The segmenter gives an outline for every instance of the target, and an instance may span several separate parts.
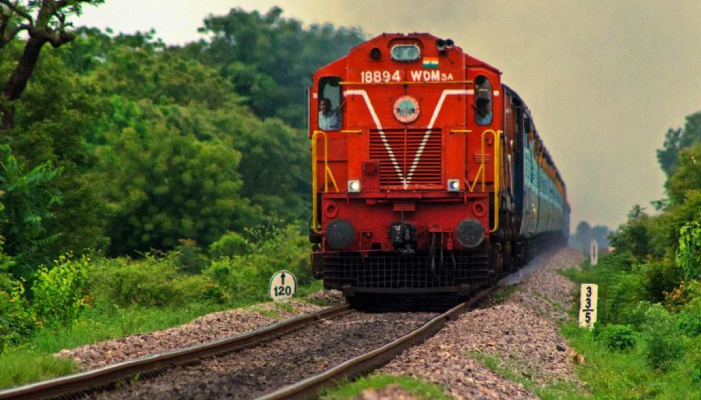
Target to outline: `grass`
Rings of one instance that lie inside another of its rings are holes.
[[[8,387],[27,382],[31,382],[64,375],[74,372],[77,368],[72,360],[59,359],[49,354],[41,353],[25,349],[20,349],[4,354],[0,358],[0,387]]]
[[[168,328],[186,323],[201,315],[230,308],[224,305],[202,304],[196,303],[184,308],[171,309],[163,308],[139,308],[103,310],[90,310],[70,327],[42,330],[22,344],[3,353],[0,357],[0,389],[76,372],[78,367],[71,361],[54,358],[52,354],[63,349],[68,349],[116,338]]]
[[[596,342],[591,331],[578,328],[574,322],[561,326],[561,332],[574,350],[583,355],[585,363],[576,368],[578,377],[588,386],[591,399],[614,400],[662,399],[666,400],[687,399],[701,399],[701,380],[694,378],[689,358],[684,357],[666,372],[655,370],[649,367],[640,349],[636,348],[626,352],[609,350],[601,343]],[[598,282],[608,279],[614,280],[613,272],[601,272],[602,267],[596,268],[585,261],[581,269],[570,269],[559,272],[576,284]],[[574,296],[570,315],[576,318],[578,310],[578,297]],[[602,304],[601,291],[601,286],[599,304]]]
[[[689,371],[689,366],[685,364],[684,359],[676,364],[667,372],[652,369],[646,363],[641,353],[636,349],[627,352],[611,351],[599,343],[595,342],[591,332],[579,328],[574,324],[568,324],[562,327],[562,332],[576,351],[584,356],[585,363],[577,368],[578,377],[590,388],[592,399],[613,400],[659,399],[672,400],[701,399],[701,381],[695,382]]]
[[[383,374],[375,374],[357,380],[353,382],[343,382],[340,386],[325,392],[321,397],[328,400],[333,400],[350,399],[355,397],[361,392],[368,389],[381,389],[390,385],[397,385],[414,396],[420,399],[450,400],[451,399],[445,392],[441,386],[429,383],[418,379],[405,376],[395,376]]]
[[[253,301],[230,304],[193,303],[181,308],[151,308],[133,307],[126,309],[105,306],[87,310],[85,314],[70,327],[42,330],[25,342],[0,354],[0,388],[10,387],[77,372],[77,366],[72,361],[54,358],[52,354],[64,349],[68,349],[130,335],[151,332],[185,324],[202,315],[223,310],[251,306],[258,303]],[[299,289],[296,298],[303,299],[322,288],[320,282]],[[295,311],[289,304],[275,303],[275,307],[269,316],[275,318],[280,317],[283,311]]]

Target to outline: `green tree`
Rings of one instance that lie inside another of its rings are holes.
[[[103,119],[107,111],[108,102],[89,78],[67,70],[60,57],[63,49],[45,51],[36,69],[31,83],[20,100],[16,104],[17,114],[16,123],[9,140],[18,159],[29,168],[49,162],[62,170],[62,174],[53,181],[54,187],[62,193],[63,203],[56,211],[56,217],[46,227],[49,231],[62,234],[61,240],[51,245],[49,258],[53,259],[70,250],[79,255],[84,249],[103,245],[105,241],[103,231],[105,220],[102,203],[95,190],[95,184],[88,179],[86,173],[92,168],[93,160],[86,139],[95,133],[98,121]]]
[[[585,253],[589,253],[589,248],[591,237],[591,226],[588,222],[584,221],[580,221],[575,230],[575,234],[571,241],[571,246]]]
[[[114,101],[115,114],[133,114],[133,121],[127,126],[106,134],[107,145],[99,147],[95,153],[99,161],[95,177],[104,183],[104,197],[108,200],[111,216],[107,229],[111,239],[110,254],[115,255],[147,251],[151,249],[167,250],[175,247],[180,239],[191,239],[202,245],[210,245],[229,230],[239,230],[257,217],[257,211],[248,206],[248,201],[240,196],[242,181],[237,169],[242,155],[220,140],[198,141],[193,133],[179,129],[176,121],[169,121],[169,114],[175,106],[163,108],[144,103],[137,105],[132,102]]]
[[[14,102],[21,97],[33,73],[43,46],[48,43],[55,49],[74,40],[76,35],[69,30],[71,25],[66,19],[73,15],[80,15],[84,4],[101,4],[105,0],[0,0],[0,50],[13,41],[19,33],[26,32],[28,38],[24,43],[24,48],[15,68],[6,83],[3,93],[3,101],[0,105],[0,111],[2,118],[1,131],[8,131],[13,128],[15,113]]]
[[[628,213],[628,218],[627,222],[619,227],[617,231],[610,236],[610,244],[619,251],[623,252],[627,251],[639,259],[644,258],[650,254],[650,244],[651,238],[649,226],[650,218],[639,205],[635,205],[632,210]]]
[[[15,278],[30,279],[37,265],[48,260],[43,250],[58,238],[59,234],[52,234],[46,230],[46,223],[55,218],[54,212],[61,203],[61,195],[51,184],[60,171],[54,168],[48,162],[35,168],[28,172],[24,172],[8,146],[3,144],[0,148],[0,197],[2,204],[0,211],[0,231],[3,235],[4,245],[2,258],[5,269],[12,273]],[[12,262],[8,263],[5,254],[11,258]]]
[[[687,195],[688,191],[701,189],[701,144],[697,144],[692,147],[679,152],[679,161],[675,172],[668,180],[668,193],[673,204],[679,204],[683,202]]]
[[[669,129],[665,135],[665,139],[663,144],[663,148],[657,150],[657,157],[662,169],[669,179],[675,173],[679,159],[679,155],[680,151],[697,143],[701,143],[701,111],[686,116],[685,128]],[[664,185],[668,186],[669,182]]]
[[[310,77],[316,69],[347,54],[350,49],[364,40],[364,34],[357,28],[336,28],[330,24],[319,25],[315,24],[306,29],[300,20],[282,17],[282,10],[276,6],[263,15],[256,11],[250,13],[238,8],[223,16],[209,16],[199,30],[212,38],[187,45],[183,51],[207,65],[215,68],[234,85],[237,92],[245,97],[245,102],[258,116],[265,117],[277,116],[292,126],[300,128],[304,125],[305,109],[302,97],[305,88],[311,85]]]
[[[278,217],[290,222],[301,218],[308,219],[309,211],[307,195],[311,191],[308,176],[310,161],[308,155],[308,139],[304,132],[292,129],[276,119],[269,119],[262,122],[253,116],[240,113],[235,113],[228,109],[222,109],[211,114],[211,120],[221,138],[229,143],[243,155],[239,170],[244,182],[242,194],[264,210],[268,214],[274,214]]]
[[[680,230],[680,236],[676,253],[676,263],[684,272],[686,279],[696,279],[701,277],[701,223],[698,221],[693,221],[683,226]]]
[[[291,222],[306,214],[308,208],[305,200],[310,189],[307,177],[309,168],[308,141],[305,133],[291,128],[277,119],[272,118],[262,121],[242,105],[234,87],[215,70],[188,58],[181,52],[163,48],[162,44],[153,41],[152,36],[139,34],[132,37],[121,35],[113,39],[115,44],[105,57],[105,62],[94,69],[95,78],[104,91],[135,101],[147,100],[156,105],[179,105],[164,110],[171,125],[181,131],[191,132],[200,141],[221,140],[241,152],[241,162],[237,168],[243,180],[242,195],[269,214],[275,214],[279,217]],[[106,123],[116,123],[119,129],[133,122],[133,110],[122,108],[112,113]],[[104,142],[99,133],[89,139],[92,143],[99,144]]]

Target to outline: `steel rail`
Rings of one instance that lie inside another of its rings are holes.
[[[315,396],[322,389],[336,385],[344,379],[358,376],[380,367],[385,364],[405,350],[426,340],[438,332],[451,320],[472,308],[502,286],[494,285],[473,296],[469,301],[463,303],[434,318],[416,330],[381,347],[342,363],[321,373],[258,398],[255,400],[283,400],[298,399]]]
[[[336,317],[350,312],[350,305],[343,305],[322,310],[318,312],[278,322],[257,330],[177,350],[169,351],[128,361],[85,372],[0,391],[0,400],[10,399],[14,400],[25,399],[40,399],[58,397],[87,391],[123,380],[147,374],[151,374],[166,370],[174,366],[191,362],[207,357],[229,352],[267,340],[274,338],[309,325],[321,320]]]

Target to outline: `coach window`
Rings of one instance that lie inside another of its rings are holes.
[[[340,130],[342,125],[342,102],[341,77],[324,77],[319,80],[318,113],[318,129],[326,131],[333,131]]]
[[[479,125],[488,125],[492,123],[493,118],[492,85],[488,78],[480,74],[475,80],[475,102],[473,106],[475,113],[475,122]]]

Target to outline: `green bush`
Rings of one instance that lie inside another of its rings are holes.
[[[92,292],[98,302],[125,307],[136,305],[147,307],[182,306],[192,301],[200,298],[209,282],[203,275],[187,275],[180,271],[177,261],[178,253],[174,252],[163,255],[147,254],[143,260],[133,260],[128,258],[108,259],[103,258],[93,266],[90,272],[90,284]]]
[[[176,258],[179,268],[183,271],[190,274],[199,274],[206,268],[209,262],[208,258],[203,254],[202,250],[195,241],[187,239],[179,239],[179,245],[174,250],[178,255]]]
[[[697,314],[701,313],[701,282],[694,280],[689,281],[683,281],[675,288],[665,293],[665,307],[669,310],[675,312],[686,312],[692,314]]]
[[[37,272],[35,281],[32,287],[32,306],[38,318],[47,326],[67,325],[77,318],[86,305],[85,299],[88,270],[90,261],[89,257],[84,256],[79,259],[74,259],[71,254],[59,257],[52,267],[43,267]]]
[[[36,318],[24,295],[24,286],[19,282],[10,280],[4,275],[0,274],[0,354],[4,352],[9,345],[18,343],[24,337],[31,335],[38,326]]]
[[[655,302],[661,302],[665,300],[665,293],[671,291],[681,283],[683,279],[683,273],[675,264],[671,258],[666,257],[660,260],[650,260],[641,265],[640,270],[642,274],[642,281],[641,288],[644,293],[644,297],[649,300]]]
[[[643,331],[641,336],[642,350],[644,356],[649,366],[665,370],[669,368],[673,362],[680,358],[684,353],[684,346],[680,339],[675,320],[674,315],[670,313],[660,304],[654,304],[649,308],[645,314],[646,321],[643,324]]]
[[[646,321],[646,314],[651,306],[652,308],[652,303],[645,301],[639,301],[635,306],[624,309],[622,314],[619,319],[629,325],[633,326],[636,330],[641,331],[643,326]]]
[[[263,300],[267,297],[267,289],[270,277],[276,272],[282,270],[288,270],[296,275],[299,285],[309,283],[311,279],[306,238],[293,225],[282,228],[270,228],[265,230],[261,229],[248,232],[257,240],[249,242],[248,253],[231,257],[225,257],[214,261],[205,273],[214,282],[220,285],[232,300],[242,300],[246,299]]]
[[[233,257],[239,255],[243,255],[248,253],[250,249],[250,243],[241,235],[235,232],[228,232],[209,247],[209,252],[210,256],[216,259],[227,257]]]
[[[628,325],[597,325],[594,331],[595,341],[600,342],[610,350],[619,351],[625,351],[634,348],[636,343],[636,335],[632,326]]]
[[[694,221],[685,225],[679,230],[680,236],[675,256],[676,263],[684,272],[686,279],[695,279],[701,276],[701,223]]]
[[[692,314],[683,312],[677,315],[677,327],[680,333],[688,337],[695,337],[701,335],[701,316],[697,314]]]

